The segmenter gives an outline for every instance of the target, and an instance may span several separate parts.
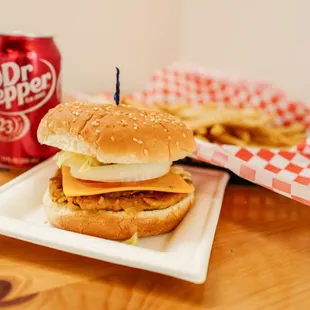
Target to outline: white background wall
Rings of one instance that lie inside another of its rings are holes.
[[[179,57],[202,65],[206,67],[223,71],[271,81],[284,88],[294,96],[310,100],[310,0],[182,0],[181,15],[182,16],[180,29],[181,37],[179,48]]]
[[[77,88],[81,90],[114,90],[115,64],[121,68],[122,90],[127,91],[139,89],[144,85],[148,76],[158,68],[179,59],[202,65],[207,68],[271,81],[284,88],[293,95],[310,101],[310,17],[310,1],[305,0],[150,0],[5,0],[0,0],[0,30],[19,30],[54,33],[63,56],[64,66],[64,87],[69,88]]]
[[[168,64],[172,62],[177,54],[178,43],[179,11],[178,0],[57,0],[0,0],[0,31],[4,29],[9,30],[15,29],[33,32],[47,32],[54,33],[63,56],[64,66],[63,78],[65,87],[76,88],[84,90],[115,89],[115,64],[121,68],[121,82],[122,90],[138,89],[144,86],[147,77],[164,64]]]

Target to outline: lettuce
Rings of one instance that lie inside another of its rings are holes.
[[[67,163],[69,167],[70,166],[74,166],[79,169],[79,172],[83,172],[89,170],[91,167],[100,165],[100,162],[96,159],[90,156],[75,153],[67,151],[62,151],[58,153],[57,153],[55,157],[56,162],[58,167],[60,168],[63,164]]]
[[[122,242],[125,244],[136,246],[138,242],[138,234],[137,232],[133,234],[131,238],[124,241]]]

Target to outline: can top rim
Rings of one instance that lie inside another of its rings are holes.
[[[6,31],[2,32],[1,30],[0,35],[5,36],[14,36],[19,37],[36,38],[53,38],[53,35],[48,33],[47,34],[35,33],[31,32],[13,31]]]

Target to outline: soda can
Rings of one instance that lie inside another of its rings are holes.
[[[35,165],[56,153],[56,149],[48,146],[40,145],[37,140],[37,129],[41,119],[49,109],[60,103],[61,97],[61,56],[59,51],[52,36],[46,36],[18,33],[0,33],[0,166],[4,167],[21,168],[30,167]]]

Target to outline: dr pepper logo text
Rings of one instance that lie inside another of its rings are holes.
[[[56,72],[54,66],[48,61],[43,59],[39,59],[46,69],[45,72],[39,75],[35,75],[33,64],[28,64],[20,66],[14,62],[6,62],[1,64],[0,69],[0,141],[8,141],[6,142],[17,140],[26,134],[30,127],[29,120],[25,114],[36,110],[45,104],[52,96],[56,88]]]
[[[34,66],[31,64],[20,66],[14,62],[7,62],[2,64],[0,68],[0,105],[1,113],[6,114],[17,114],[21,112],[26,113],[36,110],[47,102],[54,93],[56,85],[56,73],[52,64],[46,60],[42,59],[39,61],[46,65],[46,73],[33,77]],[[32,73],[31,78],[28,76]]]

